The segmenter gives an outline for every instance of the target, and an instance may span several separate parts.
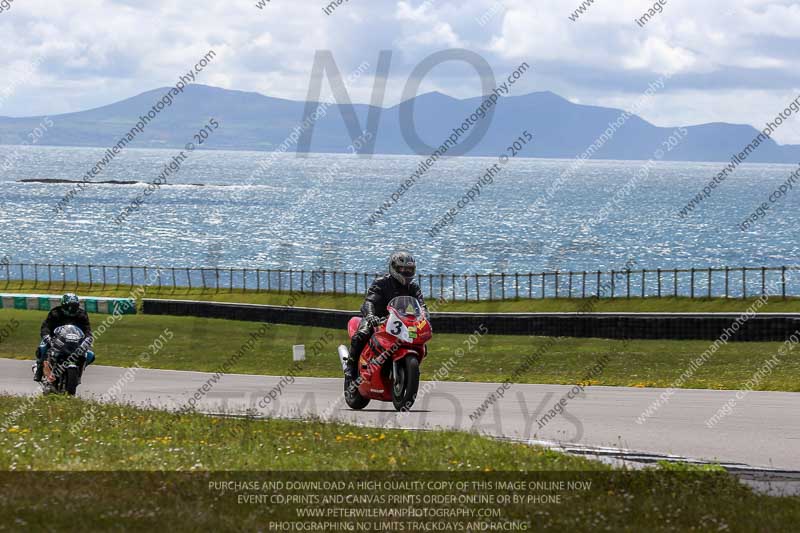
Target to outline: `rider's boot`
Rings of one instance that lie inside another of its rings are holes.
[[[43,376],[44,369],[43,368],[43,364],[41,361],[37,361],[34,366],[34,381],[37,382],[41,383]]]
[[[354,358],[352,352],[347,359],[345,373],[345,378],[347,382],[354,382],[357,378],[357,362],[356,358]]]
[[[368,341],[370,333],[369,330],[362,332],[361,329],[353,336],[349,350],[349,355],[347,361],[345,373],[346,379],[353,383],[358,377],[358,360]]]

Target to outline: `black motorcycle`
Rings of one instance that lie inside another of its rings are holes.
[[[86,354],[87,348],[82,344],[86,337],[81,329],[73,325],[66,325],[55,329],[50,341],[50,346],[44,363],[45,367],[44,393],[64,393],[74,396],[77,390],[86,360]]]

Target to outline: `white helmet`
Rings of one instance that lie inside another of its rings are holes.
[[[416,263],[413,257],[410,253],[403,251],[397,251],[390,256],[390,275],[403,285],[407,285],[411,283],[416,273]]]

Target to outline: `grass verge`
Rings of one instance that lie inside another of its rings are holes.
[[[622,531],[664,530],[791,531],[800,520],[800,498],[759,496],[719,469],[651,469],[641,472],[616,471],[602,464],[532,446],[496,441],[464,433],[373,429],[311,421],[217,419],[193,413],[172,413],[115,405],[102,405],[93,423],[74,432],[68,431],[93,404],[79,399],[53,396],[34,399],[18,422],[0,435],[0,530],[29,530],[178,531],[241,531],[278,529],[280,523],[306,523],[302,530],[360,530],[356,524],[372,523],[370,530],[409,530],[409,524],[460,524],[463,531],[468,524],[517,524],[520,530],[599,530]],[[453,491],[430,489],[357,488],[359,482],[431,481],[495,484],[489,488],[461,490],[458,494],[512,498],[499,506],[496,500],[474,504],[394,504],[391,498],[429,495],[454,496]],[[442,509],[482,509],[491,513],[492,518],[413,517],[404,519],[373,517],[303,518],[303,510],[320,509],[338,513],[368,509],[403,510],[408,508],[443,513]],[[4,418],[26,403],[25,399],[0,396],[0,415]],[[582,488],[532,489],[530,483],[578,483]],[[315,482],[317,487],[294,490],[275,486],[275,482]],[[335,499],[338,494],[385,498],[356,503]],[[232,481],[257,483],[256,488],[219,488]],[[498,490],[498,482],[528,482],[511,490]],[[277,495],[299,499],[281,502],[270,498]]]
[[[648,387],[669,387],[709,345],[708,341],[637,340],[629,341],[583,338],[563,338],[539,356],[535,365],[515,379],[521,383],[545,383]],[[260,323],[184,317],[128,315],[109,328],[96,342],[99,365],[128,366],[140,361],[139,356],[168,328],[174,337],[142,367],[216,372],[260,327]],[[296,376],[341,377],[341,370],[336,354],[336,346],[347,343],[346,331],[285,325],[273,325],[265,335],[257,340],[252,350],[246,351],[229,370],[233,373],[275,375],[285,375],[292,367]],[[537,352],[549,339],[536,337],[486,335],[471,343],[465,335],[436,334],[429,345],[429,357],[423,362],[423,379],[428,379],[447,362],[452,360],[444,380],[500,382],[508,378],[526,357]],[[753,343],[735,342],[723,346],[683,384],[684,388],[739,389],[777,352],[782,343]],[[17,324],[10,334],[0,341],[0,358],[31,359],[39,339],[38,332],[44,312],[0,309],[0,324]],[[755,386],[759,390],[800,392],[800,352],[790,352]],[[305,344],[307,360],[295,368],[292,362],[291,345]],[[605,360],[602,372],[587,381],[587,372],[601,360]]]
[[[593,309],[597,312],[742,312],[756,300],[752,299],[699,298],[693,299],[682,297],[670,298],[602,298]],[[174,290],[170,288],[146,287],[144,298],[181,299],[275,305],[286,305],[290,295],[285,292],[247,290],[229,291],[198,288],[181,288]],[[585,304],[585,300],[574,298],[560,298],[532,299],[520,298],[515,300],[470,302],[454,301],[438,306],[438,311],[466,312],[576,312]],[[63,289],[55,284],[49,289],[40,284],[11,282],[7,287],[0,286],[0,292],[17,293],[36,293],[59,294],[65,291],[73,291],[86,296],[106,296],[125,297],[130,294],[132,288],[127,286],[103,288],[96,284],[90,288],[88,284],[68,284]],[[315,294],[307,293],[296,298],[295,306],[347,310],[358,310],[363,302],[363,296],[335,294]],[[800,298],[790,298],[783,300],[774,296],[765,307],[760,308],[760,312],[800,312]],[[428,295],[433,299],[440,294]]]

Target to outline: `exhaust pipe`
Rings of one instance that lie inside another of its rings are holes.
[[[349,358],[349,352],[348,348],[343,345],[338,345],[338,353],[343,372],[346,372],[347,368],[347,362]]]

